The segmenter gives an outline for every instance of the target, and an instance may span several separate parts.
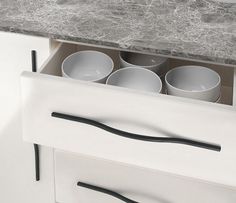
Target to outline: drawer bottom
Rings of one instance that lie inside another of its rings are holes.
[[[56,201],[62,203],[116,203],[129,202],[125,197],[135,202],[156,203],[236,203],[236,189],[197,180],[174,175],[159,171],[155,171],[130,165],[127,165],[110,161],[84,156],[79,156],[75,154],[59,151],[55,151],[55,173],[56,195]]]

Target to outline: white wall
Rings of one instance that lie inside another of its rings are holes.
[[[41,169],[43,168],[40,182],[35,182],[34,153],[32,144],[22,142],[21,127],[20,104],[20,84],[19,80],[20,74],[23,70],[31,70],[31,50],[34,49],[38,51],[38,61],[40,65],[49,54],[49,40],[45,38],[32,37],[16,34],[0,32],[0,203],[50,203],[54,202],[53,180],[53,154],[51,149],[47,148],[41,148]]]

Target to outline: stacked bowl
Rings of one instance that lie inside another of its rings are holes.
[[[212,70],[205,67],[199,66],[181,66],[171,70],[166,74],[165,79],[166,86],[167,90],[167,94],[176,96],[189,98],[206,101],[213,102],[219,102],[220,98],[221,80],[219,74]]]
[[[90,51],[80,51],[68,56],[63,62],[62,65],[62,76],[79,80],[95,82],[101,83],[105,83],[106,80],[113,70],[114,66],[114,63],[112,59],[107,55],[101,52],[96,51],[92,51],[88,50]]]

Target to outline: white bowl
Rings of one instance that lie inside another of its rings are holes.
[[[162,89],[162,83],[158,75],[157,75],[153,72],[149,70],[138,67],[125,67],[127,68],[120,69],[112,73],[108,78],[106,82],[107,84],[117,86],[123,87],[140,90],[143,91],[156,92],[160,93]]]
[[[62,76],[80,80],[96,82],[105,83],[106,79],[108,76],[112,71],[114,67],[114,64],[112,59],[107,55],[101,52],[96,51],[92,51],[88,50],[90,51],[83,51],[77,52],[69,56],[63,61],[62,66]]]
[[[145,68],[152,71],[156,73],[160,76],[166,73],[166,72],[168,68],[168,59],[163,57],[152,55],[148,55],[139,53],[135,53],[122,51],[120,53],[120,66],[121,68],[130,67],[140,67]]]
[[[171,95],[190,98],[195,99],[213,102],[216,102],[219,97],[220,97],[221,79],[219,75],[219,74],[212,70],[204,67],[198,66],[181,66],[171,70],[166,74],[165,79],[167,91],[168,94]]]

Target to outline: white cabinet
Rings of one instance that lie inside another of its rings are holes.
[[[234,69],[227,68],[223,71],[230,73],[229,78],[226,82],[231,81],[226,93],[223,90],[224,105],[181,98],[159,94],[147,93],[101,84],[78,81],[60,77],[60,69],[62,60],[72,52],[87,48],[71,44],[60,43],[41,68],[40,73],[23,72],[22,77],[23,129],[23,136],[26,141],[33,142],[51,147],[105,159],[127,164],[131,164],[149,169],[156,170],[236,187],[236,164],[235,160],[236,148],[236,139],[235,135],[236,129],[236,111],[232,104],[232,98],[235,91],[233,87]],[[140,140],[119,136],[123,133],[115,133],[94,126],[95,122],[128,132],[155,137],[164,137],[168,136],[173,138],[172,143],[150,142],[146,140]],[[218,146],[216,150],[203,149],[199,143],[195,147],[185,143],[175,143],[177,138],[182,138]],[[76,122],[62,118],[55,118],[54,112],[80,117]],[[104,50],[116,60],[119,52]],[[86,119],[93,120],[88,124],[84,123]],[[224,76],[222,72],[223,81]]]
[[[64,58],[75,51],[85,49],[92,49],[89,47],[59,42],[49,57],[49,40],[44,38],[5,33],[0,33],[0,97],[1,101],[0,146],[0,202],[8,203],[15,202],[53,203],[57,201],[61,203],[88,202],[121,202],[112,196],[77,186],[78,181],[108,189],[139,202],[171,202],[178,203],[197,202],[232,203],[236,201],[236,166],[235,162],[236,146],[236,139],[234,135],[236,130],[236,111],[232,105],[236,103],[235,81],[236,75],[233,68],[211,66],[220,72],[223,80],[222,95],[222,104],[216,104],[150,93],[146,93],[100,84],[77,81],[61,77],[60,65]],[[40,182],[35,182],[34,154],[32,143],[40,143],[40,164],[41,178]],[[148,139],[139,140],[132,136],[135,134],[149,136],[153,139],[160,137],[173,137],[168,143],[153,142]],[[37,51],[39,69],[38,73],[31,73],[31,61],[30,54],[33,49]],[[118,59],[118,51],[96,48],[110,55],[114,60],[117,68],[119,64]],[[27,71],[22,74],[21,84],[22,90],[22,105],[18,103],[20,95],[19,76],[23,69]],[[23,118],[23,138],[30,143],[25,143],[21,140],[22,134],[20,111],[21,106]],[[74,154],[57,151],[54,158],[53,148],[74,152]],[[109,126],[120,131],[110,131],[105,126]],[[183,62],[172,60],[172,66]],[[66,115],[76,116],[76,118],[65,116]],[[121,131],[129,132],[134,134],[125,133]],[[85,122],[87,118],[91,122]]]
[[[0,105],[0,176],[0,202],[3,203],[54,203],[53,166],[53,150],[46,147],[40,147],[41,166],[44,170],[41,171],[41,176],[42,178],[40,182],[35,181],[34,153],[32,144],[30,143],[23,142],[22,137],[22,132],[20,108],[20,82],[19,78],[22,71],[31,71],[31,50],[33,49],[37,51],[38,61],[38,66],[42,65],[42,62],[49,56],[49,39],[38,37],[34,37],[11,33],[0,32]]]

